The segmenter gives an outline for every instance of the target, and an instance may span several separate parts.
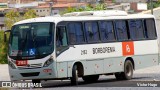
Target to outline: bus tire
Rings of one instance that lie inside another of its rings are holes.
[[[72,69],[72,73],[71,82],[72,85],[78,85],[78,72],[77,65],[74,65]]]
[[[32,83],[40,83],[42,81],[38,79],[34,79],[33,78]]]
[[[84,76],[81,78],[85,81],[83,82],[95,82],[99,79],[99,75],[91,75],[87,76]]]
[[[129,60],[127,60],[124,65],[124,72],[118,73],[115,74],[116,79],[119,80],[128,80],[132,79],[133,73],[133,65],[131,61]]]

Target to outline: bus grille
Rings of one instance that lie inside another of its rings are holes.
[[[37,76],[38,76],[40,72],[33,72],[31,73],[22,73],[20,74],[24,77]]]
[[[42,67],[42,63],[38,63],[40,64],[29,64],[25,66],[20,66],[17,68],[22,69],[28,69],[41,68]]]

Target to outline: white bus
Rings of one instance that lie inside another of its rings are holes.
[[[115,75],[116,79],[121,80],[127,80],[131,79],[133,75],[133,71],[139,69],[147,67],[152,66],[158,65],[159,61],[159,56],[158,41],[156,29],[154,15],[143,15],[139,14],[129,15],[122,13],[118,11],[103,11],[101,12],[90,12],[78,14],[72,14],[60,17],[44,17],[36,18],[25,20],[15,23],[11,30],[9,44],[8,60],[9,70],[11,80],[32,80],[32,82],[39,82],[42,80],[57,80],[70,79],[72,84],[77,85],[78,83],[78,78],[81,77],[84,81],[89,82],[97,81],[100,75],[106,75],[111,74]]]

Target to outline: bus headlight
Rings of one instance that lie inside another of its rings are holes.
[[[16,69],[15,65],[12,63],[14,62],[8,61],[8,65],[13,69]]]
[[[43,67],[47,67],[51,64],[53,63],[53,59],[51,58],[49,59],[44,63]]]

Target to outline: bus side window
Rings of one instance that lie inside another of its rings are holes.
[[[76,44],[80,44],[85,42],[83,29],[82,24],[79,22],[72,22],[68,24],[68,28],[66,29],[68,29],[68,33],[69,35],[68,36],[70,44],[73,44],[71,45]]]
[[[91,21],[93,22],[89,21],[91,22],[85,22],[85,29],[87,41],[90,43],[97,42],[101,41],[100,40],[100,38],[98,29],[98,25],[96,21]]]
[[[59,26],[57,27],[56,38],[56,48],[58,52],[60,52],[64,50],[68,45],[67,38],[66,27],[64,26]]]
[[[129,29],[132,41],[133,40],[141,40],[145,38],[144,33],[143,23],[141,19],[140,20],[138,19],[136,20],[129,20]]]
[[[118,20],[116,21],[115,22],[115,28],[117,35],[117,37],[119,41],[123,41],[128,40],[128,36],[126,23],[125,20]]]
[[[101,21],[100,23],[100,27],[101,37],[103,42],[115,41],[116,40],[115,35],[113,24],[113,22],[111,21]]]

